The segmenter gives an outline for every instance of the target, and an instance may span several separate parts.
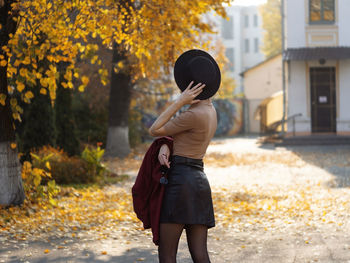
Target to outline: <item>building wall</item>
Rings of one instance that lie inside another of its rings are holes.
[[[341,87],[339,91],[339,96],[337,96],[339,99],[339,112],[337,120],[337,131],[340,132],[346,131],[350,131],[350,105],[349,101],[350,97],[350,60],[344,60],[339,62],[339,86]]]
[[[325,65],[320,65],[318,61],[292,61],[288,63],[287,98],[287,117],[301,112],[302,116],[296,118],[296,132],[311,132],[311,111],[309,73],[309,68],[315,66],[319,67],[324,66],[332,66],[336,67],[336,94],[337,132],[350,132],[350,105],[349,101],[350,95],[350,59],[337,61],[333,60],[327,60]],[[335,0],[335,22],[332,24],[309,24],[309,0],[285,0],[286,6],[286,48],[295,48],[325,46],[350,46],[350,0]],[[292,131],[291,121],[288,126],[288,132]]]
[[[245,95],[248,100],[253,99],[264,99],[270,96],[276,92],[282,90],[282,73],[281,69],[282,59],[281,54],[268,61],[256,67],[249,70],[244,73],[244,77]]]
[[[248,130],[249,133],[260,133],[260,120],[254,119],[254,113],[256,112],[259,105],[265,98],[269,97],[275,93],[282,90],[282,74],[281,69],[282,57],[283,56],[279,55],[265,62],[260,65],[253,68],[249,70],[244,73],[244,82],[245,96],[249,104],[248,109],[248,117],[249,121]]]
[[[264,99],[250,99],[252,100],[248,100],[248,117],[249,121],[248,128],[248,133],[260,133],[260,121],[259,119],[255,119],[255,113],[257,109],[263,100]]]
[[[309,111],[307,107],[309,98],[306,79],[307,79],[307,72],[306,63],[303,61],[291,61],[289,65],[288,91],[287,96],[287,102],[288,100],[287,109],[287,117],[297,114],[301,113],[302,116],[296,118],[296,127],[295,127],[298,132],[310,132],[311,130]],[[294,131],[291,123],[288,123],[288,132]]]
[[[223,36],[223,25],[229,23],[219,16],[210,15],[210,19],[215,23],[218,34],[212,37],[222,41],[226,49],[234,49],[234,55],[233,70],[229,72],[231,77],[234,77],[236,86],[235,94],[239,94],[244,92],[243,85],[243,80],[240,73],[264,60],[264,56],[260,48],[262,44],[263,38],[262,20],[257,6],[247,6],[233,5],[226,8],[227,16],[233,18],[229,21],[233,24],[233,38],[229,39]],[[254,39],[258,37],[259,47],[258,53],[254,51]],[[250,48],[249,53],[245,53],[245,39],[249,39],[249,44]],[[254,15],[257,15],[258,19],[258,25],[254,27]],[[248,16],[249,22],[249,26],[245,28],[245,16]]]
[[[284,0],[286,7],[286,26],[285,24],[287,38],[286,39],[286,48],[292,48],[305,47],[305,18],[304,20],[305,14],[305,1],[309,0]]]
[[[259,46],[263,45],[262,44],[263,38],[263,31],[261,27],[262,25],[262,20],[257,6],[250,6],[242,8],[241,14],[242,24],[242,39],[243,41],[241,50],[243,55],[242,68],[241,72],[255,65],[264,60],[264,56],[259,47],[259,51],[255,53],[255,47],[254,42],[257,37],[259,41]],[[249,51],[247,54],[245,51],[245,39],[249,40]],[[254,15],[257,15],[258,19],[258,26],[254,26]],[[246,15],[248,17],[249,25],[250,26],[246,27],[245,26]]]
[[[349,30],[350,18],[350,0],[335,0],[335,24],[329,24],[309,25],[309,0],[285,0],[286,18],[285,32],[286,36],[286,48],[310,47],[323,46],[350,46],[350,34]]]
[[[266,105],[266,126],[268,126],[276,122],[281,120],[283,117],[283,93],[281,92],[279,92],[273,96]],[[281,126],[277,129],[280,131],[281,131]]]
[[[349,28],[350,22],[350,1],[348,0],[338,0],[338,14],[339,20],[338,18],[339,30],[339,46],[350,46],[350,26]]]

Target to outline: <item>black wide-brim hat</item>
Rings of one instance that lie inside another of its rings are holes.
[[[176,60],[174,68],[174,72],[175,82],[182,92],[187,88],[191,81],[195,81],[194,82],[193,86],[199,83],[205,84],[206,85],[202,92],[198,95],[196,99],[202,100],[207,99],[211,97],[216,93],[220,86],[221,79],[221,75],[219,67],[217,63],[213,57],[206,52],[198,49],[193,49],[185,52]]]

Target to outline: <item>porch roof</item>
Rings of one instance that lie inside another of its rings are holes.
[[[307,47],[303,48],[292,48],[288,49],[283,52],[283,60],[287,61],[292,60],[321,60],[319,59],[331,60],[329,59],[335,60],[350,59],[350,47]]]

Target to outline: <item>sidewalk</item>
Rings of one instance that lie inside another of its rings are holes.
[[[260,146],[256,144],[256,137],[215,140],[208,150],[205,165],[205,170],[212,187],[217,226],[209,230],[208,247],[212,263],[231,262],[269,262],[273,263],[296,262],[350,262],[350,189],[348,184],[350,175],[350,147],[314,147],[275,148],[271,145]],[[108,236],[99,238],[94,237],[89,231],[78,233],[76,237],[69,236],[57,239],[53,236],[43,240],[33,240],[19,241],[0,235],[0,262],[118,262],[122,263],[135,262],[157,262],[157,247],[152,244],[150,231],[142,231],[139,223],[125,222],[113,228],[107,228]],[[183,233],[179,247],[178,262],[183,263],[191,262],[186,243],[186,237]],[[129,190],[133,183],[136,174],[134,170],[129,181],[117,186],[112,186],[108,191],[117,191],[121,188]]]

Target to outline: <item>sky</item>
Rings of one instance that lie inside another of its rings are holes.
[[[234,0],[232,4],[230,5],[258,5],[263,4],[267,2],[267,0]]]

